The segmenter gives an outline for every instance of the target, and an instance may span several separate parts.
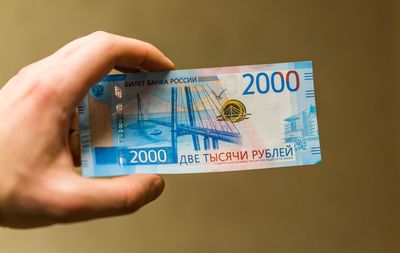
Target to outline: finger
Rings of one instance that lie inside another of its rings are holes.
[[[173,69],[174,65],[166,56],[153,46],[145,42],[116,35],[100,32],[91,35],[80,48],[71,53],[65,60],[61,62],[59,68],[62,73],[58,77],[58,87],[69,105],[75,105],[87,92],[90,86],[97,82],[113,68],[116,67],[128,69],[135,69],[138,67],[154,71],[159,71]]]
[[[73,180],[73,193],[63,198],[62,195],[58,197],[57,201],[60,201],[61,208],[59,213],[55,215],[56,222],[69,222],[85,220],[102,217],[118,215],[131,213],[137,210],[144,205],[154,200],[162,193],[164,186],[164,182],[160,176],[152,175],[137,174],[128,176],[109,179],[88,179],[77,176]]]
[[[70,128],[69,133],[69,144],[73,162],[75,167],[76,166],[80,166],[81,165],[81,161],[80,142],[80,137],[79,130],[77,113],[75,112],[72,117],[71,120]]]
[[[128,68],[120,67],[116,66],[115,68],[114,66],[114,69],[123,73],[132,73],[145,72],[149,72],[146,70],[141,67],[132,68]]]
[[[140,66],[133,68],[128,68],[115,66],[114,69],[123,73],[130,73],[147,72],[152,72],[157,71],[154,69],[146,69]],[[173,66],[173,68],[167,70],[174,70],[175,68],[175,66]]]

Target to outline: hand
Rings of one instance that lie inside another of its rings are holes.
[[[44,226],[53,224],[80,221],[101,217],[131,213],[160,195],[164,186],[162,178],[156,175],[134,175],[109,179],[91,179],[82,177],[74,171],[74,161],[79,153],[79,143],[76,120],[74,118],[76,105],[81,101],[91,86],[97,82],[113,68],[129,71],[143,70],[148,71],[157,71],[173,69],[175,65],[157,49],[148,43],[102,32],[97,32],[72,42],[50,56],[24,68],[6,84],[0,92],[0,225],[18,228],[26,228]]]

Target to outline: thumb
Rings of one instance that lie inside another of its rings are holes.
[[[164,181],[159,175],[153,175],[138,174],[128,176],[105,179],[95,179],[85,178],[78,176],[72,180],[74,186],[67,190],[64,196],[58,194],[58,207],[53,214],[55,222],[72,222],[86,220],[103,217],[119,215],[131,213],[137,210],[141,207],[157,198],[162,192],[164,188]]]

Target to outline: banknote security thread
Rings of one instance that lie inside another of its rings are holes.
[[[312,61],[289,63],[181,70],[162,72],[109,75],[93,86],[78,107],[79,123],[81,135],[82,169],[83,175],[91,177],[111,176],[138,173],[156,173],[161,174],[230,171],[316,164],[321,162],[321,154],[315,102]]]

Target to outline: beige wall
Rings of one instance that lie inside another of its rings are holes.
[[[398,252],[400,239],[399,226],[399,147],[394,143],[398,132],[394,101],[400,96],[394,92],[398,85],[398,69],[395,65],[394,50],[399,44],[395,39],[400,10],[397,1],[377,1],[247,0],[204,0],[200,1],[180,0],[148,0],[144,1],[122,0],[104,1],[0,0],[0,83],[4,83],[22,66],[47,55],[68,41],[96,30],[104,30],[138,38],[154,43],[176,62],[178,68],[189,68],[309,60],[314,60],[315,84],[323,157],[323,164],[316,166],[218,174],[165,176],[167,186],[162,198],[133,215],[90,222],[26,231],[0,229],[0,253],[42,252],[97,252],[293,252]]]
[[[400,127],[400,116],[399,118],[400,112],[400,87],[398,77],[400,66],[400,17],[399,13],[400,7],[400,1],[392,0],[393,6],[392,4],[393,20],[393,30],[395,31],[393,36],[394,38],[393,42],[394,62],[392,70],[393,72],[393,82],[395,89],[395,94],[397,94],[395,107],[394,114],[394,125],[397,131]],[[400,183],[397,184],[398,189],[397,200],[398,206],[398,210],[400,210]],[[399,133],[395,136],[396,140],[396,146],[400,145],[400,134]],[[396,160],[396,164],[397,168],[400,168],[400,160],[396,154],[397,159]],[[400,169],[398,169],[398,182],[400,182]],[[396,150],[399,150],[398,146]]]

